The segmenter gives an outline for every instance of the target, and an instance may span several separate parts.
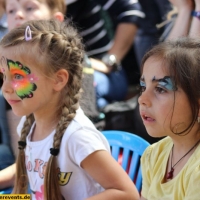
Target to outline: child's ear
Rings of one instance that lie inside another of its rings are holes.
[[[54,78],[54,85],[53,87],[55,91],[61,91],[65,86],[68,82],[69,78],[69,74],[67,70],[63,69],[59,70],[55,73]]]
[[[55,12],[53,15],[53,17],[61,22],[64,21],[64,15],[60,12]]]

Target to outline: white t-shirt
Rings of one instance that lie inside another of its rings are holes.
[[[81,168],[80,163],[89,155],[94,152],[98,150],[105,150],[110,152],[110,147],[106,139],[101,132],[99,132],[88,118],[84,115],[83,111],[79,108],[75,117],[70,124],[66,130],[63,136],[61,143],[60,151],[57,157],[58,169],[60,179],[59,182],[62,195],[65,199],[76,200],[82,200],[86,198],[90,197],[104,190],[100,185]],[[42,200],[43,196],[44,188],[43,189],[44,181],[44,172],[47,163],[50,156],[50,148],[52,148],[53,141],[53,137],[55,133],[55,130],[48,136],[44,139],[40,141],[32,142],[30,140],[31,136],[35,123],[34,123],[26,140],[27,144],[25,151],[26,157],[26,166],[33,200]],[[19,134],[22,128],[25,118],[23,117],[20,122],[17,129]]]

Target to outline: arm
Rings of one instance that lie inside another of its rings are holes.
[[[189,36],[193,37],[197,37],[200,36],[200,21],[197,17],[193,17],[192,20],[191,26],[189,34]],[[200,0],[195,0],[195,11],[200,11]]]
[[[140,199],[141,200],[146,200],[142,195]]]
[[[116,26],[114,37],[114,43],[112,47],[108,52],[110,54],[115,54],[118,60],[121,62],[133,44],[134,39],[139,25],[140,27],[141,19],[145,17],[145,15],[142,11],[141,4],[137,1],[124,0],[112,1],[114,2],[109,4],[107,0],[101,0],[103,7],[103,9],[109,13],[114,22],[114,26]]]
[[[122,168],[107,151],[101,150],[95,152],[91,154],[82,161],[81,165],[83,169],[87,171],[88,174],[92,177],[106,190],[94,196],[87,199],[88,200],[121,200],[135,200],[139,199],[139,195],[137,190],[131,179],[129,178],[127,174]]]
[[[7,187],[12,187],[14,185],[14,181],[16,169],[16,164],[14,164],[0,171],[0,189],[3,189]]]
[[[170,0],[170,1],[178,10],[178,15],[174,25],[168,37],[168,39],[179,38],[177,37],[183,36],[187,36],[189,32],[191,20],[191,12],[193,8],[193,0]]]
[[[137,27],[135,24],[127,23],[120,23],[117,27],[115,34],[114,41],[114,43],[112,47],[109,51],[108,53],[111,54],[115,54],[118,60],[121,61],[129,50],[130,48],[133,44],[134,38],[137,31]]]
[[[114,43],[112,47],[108,52],[108,54],[115,54],[119,63],[124,57],[130,48],[132,46],[135,35],[137,31],[137,26],[133,24],[129,23],[120,23],[118,26],[115,34]],[[104,63],[99,60],[98,60],[91,58],[90,57],[92,67],[96,70],[105,73],[110,73],[112,70],[105,65]]]
[[[133,43],[138,28],[139,22],[139,21],[143,16],[144,18],[144,14],[141,10],[141,5],[137,2],[131,2],[128,0],[121,0],[115,1],[108,3],[108,1],[106,0],[102,0],[98,2],[102,5],[102,7],[109,15],[113,23],[116,27],[114,35],[113,45],[109,51],[106,53],[110,54],[114,54],[116,57],[118,62],[120,63],[128,52]],[[105,66],[101,65],[101,67],[96,65],[97,66],[93,65],[93,61],[91,59],[91,63],[94,69],[99,70],[100,68],[102,69],[104,73],[108,73],[112,70],[107,69],[107,72]]]

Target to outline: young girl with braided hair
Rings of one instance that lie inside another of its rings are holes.
[[[16,167],[14,165],[11,170],[9,177],[15,176],[15,181],[13,193],[27,193],[27,185],[30,184],[32,199],[59,200],[63,199],[78,200],[86,199],[88,200],[99,199],[130,200],[139,198],[138,193],[133,183],[126,173],[116,161],[112,157],[109,151],[109,144],[103,135],[99,132],[85,115],[79,106],[79,92],[81,87],[82,69],[82,62],[84,53],[81,39],[75,30],[71,25],[54,20],[39,20],[27,22],[16,29],[11,30],[0,42],[1,68],[4,79],[2,90],[5,98],[11,106],[14,113],[19,116],[25,116],[17,128],[20,133],[19,150]]]

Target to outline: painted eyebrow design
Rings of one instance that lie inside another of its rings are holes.
[[[160,79],[156,79],[155,76],[154,76],[152,80],[152,82],[156,82],[165,83],[166,88],[176,91],[174,90],[177,90],[176,84],[175,86],[173,79],[169,76],[166,76]]]
[[[152,82],[162,82],[169,83],[168,79],[171,79],[170,76],[166,76],[162,78],[158,79],[155,78],[155,75],[152,80]],[[144,83],[145,79],[143,75],[140,79],[140,81],[143,81]]]
[[[143,75],[140,79],[140,81],[143,81],[144,83],[145,80]]]
[[[171,79],[171,77],[170,76],[166,76],[160,79],[157,79],[156,80],[155,75],[152,80],[152,82],[156,82],[154,81],[159,82],[163,82],[168,83],[170,82],[166,79]]]

